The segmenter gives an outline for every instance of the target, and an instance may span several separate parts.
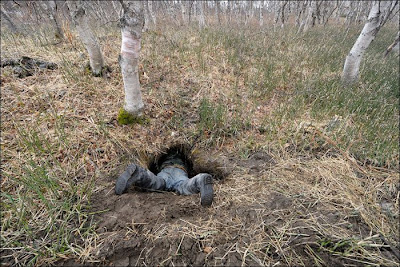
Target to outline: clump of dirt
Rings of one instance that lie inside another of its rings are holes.
[[[271,155],[267,153],[262,151],[258,151],[249,156],[248,159],[234,160],[235,163],[239,166],[251,172],[259,172],[270,169],[270,168],[276,164],[275,160],[274,159]]]
[[[145,258],[146,263],[153,264],[158,264],[168,255],[168,251],[171,244],[175,244],[180,240],[175,240],[167,235],[163,236],[163,229],[168,228],[177,221],[182,220],[186,220],[191,221],[193,218],[202,217],[205,211],[200,204],[199,196],[195,195],[191,196],[179,196],[170,192],[161,193],[136,191],[132,188],[127,193],[120,196],[116,196],[112,189],[107,192],[103,191],[98,194],[94,209],[100,210],[107,206],[107,211],[96,216],[98,223],[98,230],[100,237],[106,241],[100,247],[98,251],[99,258],[105,262],[119,266],[135,265],[142,258]],[[141,251],[146,248],[148,250],[146,254],[141,255]],[[157,237],[153,234],[160,234]]]
[[[31,58],[27,56],[23,56],[19,59],[6,59],[1,61],[1,67],[11,66],[13,68],[13,72],[17,75],[18,78],[24,78],[28,76],[32,76],[35,72],[35,70],[40,69],[48,69],[53,70],[58,68],[57,64],[52,62],[47,62],[42,60]]]

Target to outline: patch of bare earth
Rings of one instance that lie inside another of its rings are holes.
[[[102,264],[118,266],[139,265],[196,265],[219,265],[236,266],[244,264],[254,266],[274,265],[279,266],[363,266],[367,264],[397,265],[397,260],[392,250],[380,237],[377,224],[386,223],[382,208],[376,203],[369,206],[363,205],[364,201],[371,200],[382,188],[371,188],[371,183],[364,177],[360,177],[349,163],[339,158],[305,159],[278,159],[265,152],[256,152],[247,159],[232,158],[227,164],[234,166],[232,172],[223,180],[217,180],[215,186],[215,200],[211,208],[202,208],[199,203],[199,196],[179,196],[173,193],[146,192],[132,188],[125,194],[118,196],[114,194],[114,183],[116,176],[102,177],[98,190],[93,197],[93,212],[98,212],[95,219],[98,223],[98,246],[94,252]],[[372,179],[382,179],[381,182],[389,184],[395,180],[395,174],[381,176],[379,172],[374,172]],[[398,240],[395,230],[389,227],[385,234]]]

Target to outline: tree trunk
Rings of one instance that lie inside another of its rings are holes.
[[[309,27],[312,23],[313,19],[313,15],[315,11],[316,7],[316,3],[315,1],[311,1],[308,3],[307,16],[303,17],[303,19],[301,22],[298,32],[305,31],[307,31]]]
[[[338,1],[337,1],[335,6],[331,9],[331,11],[326,13],[326,15],[325,15],[323,20],[324,26],[326,26],[328,22],[329,19],[335,11],[339,6],[339,5]]]
[[[317,2],[315,1],[311,1],[309,11],[307,18],[307,20],[305,24],[304,31],[306,31],[308,30],[309,26],[313,27],[315,26],[316,14],[317,6]]]
[[[262,1],[260,2],[259,11],[259,26],[262,27],[264,22],[263,15],[264,1]]]
[[[385,1],[375,1],[371,9],[366,23],[361,33],[357,39],[350,52],[346,58],[342,75],[342,81],[346,84],[352,84],[358,80],[360,64],[363,56],[366,50],[374,39],[376,35],[380,29],[386,21],[385,17],[387,17],[390,11],[392,3]]]
[[[56,28],[56,37],[60,39],[63,39],[64,37],[63,31],[61,27],[59,20],[58,22],[57,11],[57,5],[56,1],[52,0],[54,1],[46,1],[45,3],[48,10],[48,15],[50,19],[51,20],[53,21]]]
[[[221,25],[221,17],[220,12],[221,14],[220,5],[220,1],[215,1],[216,3],[214,4],[216,4],[215,8],[218,20],[218,24]]]
[[[140,89],[139,74],[139,58],[141,46],[141,39],[142,29],[144,24],[143,3],[139,1],[121,1],[123,9],[123,13],[120,20],[122,40],[121,51],[119,58],[124,85],[125,97],[124,106],[124,110],[128,113],[135,116],[141,116],[144,106]]]
[[[89,55],[90,65],[92,72],[95,76],[100,76],[104,65],[104,61],[100,46],[97,38],[91,29],[89,25],[88,17],[86,13],[85,3],[82,1],[74,2],[76,1],[68,1],[67,4],[70,10],[71,16],[78,32],[80,38],[84,44],[87,51]]]
[[[185,4],[182,0],[180,4],[181,9],[182,19],[182,25],[185,25],[186,23],[186,13]]]
[[[231,26],[232,18],[232,12],[234,12],[234,3],[231,1],[228,2],[229,19],[229,23]]]
[[[282,4],[281,9],[281,28],[284,28],[285,18],[285,8],[288,2],[286,1],[285,0]]]
[[[280,1],[278,2],[272,2],[274,3],[275,11],[274,25],[273,26],[274,32],[276,31],[276,27],[281,15],[281,10],[282,6],[280,2],[282,2]]]
[[[198,1],[197,3],[198,5],[199,15],[198,22],[199,20],[199,25],[200,29],[203,29],[204,28],[206,24],[205,23],[204,10],[203,3],[205,2],[201,1]]]
[[[142,30],[144,32],[148,31],[149,27],[150,17],[149,11],[147,6],[148,2],[149,1],[143,1],[144,9],[143,7],[144,15],[144,24]]]
[[[148,0],[147,2],[148,6],[148,10],[154,26],[156,25],[156,17],[154,13],[153,6],[153,2],[152,0]]]
[[[5,10],[3,12],[3,6],[1,6],[1,17],[5,19],[8,22],[10,30],[14,33],[18,31],[18,29],[14,23],[12,22],[11,18],[10,18]]]
[[[385,57],[394,49],[398,51],[396,52],[399,52],[399,48],[400,34],[400,30],[397,35],[397,37],[393,43],[388,47],[384,54],[384,58]]]

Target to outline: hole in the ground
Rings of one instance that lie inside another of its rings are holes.
[[[166,150],[165,152],[155,156],[153,156],[149,163],[148,169],[154,173],[156,174],[160,172],[161,170],[161,165],[166,159],[168,157],[172,155],[176,155],[183,160],[183,161],[187,168],[189,176],[193,176],[193,163],[189,156],[187,155],[190,155],[190,147],[187,145],[179,144],[171,147]]]
[[[221,180],[225,178],[228,174],[227,168],[219,158],[208,153],[197,150],[193,152],[191,146],[187,144],[178,144],[167,148],[163,152],[156,155],[151,156],[148,162],[148,169],[157,175],[161,170],[161,165],[165,160],[168,157],[172,155],[178,154],[183,161],[187,168],[189,177],[193,177],[199,173],[208,173],[214,176],[215,179]]]

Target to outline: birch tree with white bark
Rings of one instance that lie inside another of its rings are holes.
[[[153,1],[152,0],[148,0],[147,3],[147,7],[151,20],[153,25],[156,25],[156,17],[154,13],[153,5]]]
[[[96,36],[91,29],[87,12],[86,7],[88,3],[80,0],[81,1],[68,1],[67,4],[69,9],[74,23],[77,30],[80,38],[84,44],[89,56],[90,66],[93,75],[98,76],[102,75],[102,70],[104,66],[104,60],[102,52],[100,47],[99,42]]]
[[[206,26],[204,12],[204,2],[202,1],[197,1],[198,9],[199,12],[198,16],[198,20],[200,29],[202,29]]]
[[[1,14],[1,18],[3,21],[3,19],[7,22],[9,27],[12,32],[18,32],[18,28],[14,23],[10,17],[9,15],[8,17],[7,11],[4,10],[3,5],[1,5],[1,11],[0,9]]]
[[[361,33],[347,56],[345,62],[342,75],[342,81],[346,84],[351,84],[357,81],[359,77],[359,72],[361,61],[365,52],[371,43],[375,38],[380,29],[385,23],[394,9],[398,5],[398,0],[396,1],[375,1],[372,6],[367,20],[363,28]]]
[[[259,10],[259,26],[262,27],[264,23],[263,13],[264,5],[264,1],[260,1]]]
[[[140,89],[139,74],[139,58],[141,47],[141,41],[142,29],[144,25],[144,17],[143,2],[139,1],[121,1],[122,7],[122,15],[120,19],[121,33],[122,37],[121,50],[119,58],[119,62],[122,74],[124,86],[125,97],[123,110],[125,110],[123,114],[127,113],[132,117],[141,117],[144,106]],[[124,121],[120,121],[121,123],[125,123]]]
[[[44,7],[50,20],[53,21],[54,24],[56,29],[56,33],[55,36],[60,39],[63,39],[64,37],[63,31],[61,27],[61,24],[58,17],[57,12],[57,5],[56,1],[52,0],[53,1],[45,1],[44,3]]]

